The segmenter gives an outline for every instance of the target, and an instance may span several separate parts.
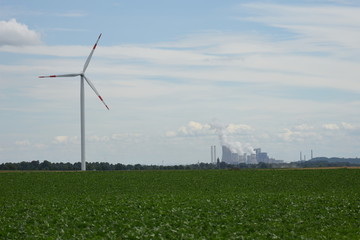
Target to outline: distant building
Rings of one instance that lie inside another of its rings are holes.
[[[256,154],[251,154],[247,156],[247,162],[245,163],[250,164],[257,164],[258,162],[256,158]]]
[[[257,162],[259,162],[270,163],[270,159],[267,154],[266,152],[261,152],[261,148],[258,148],[254,149],[254,150],[256,154],[256,158]]]
[[[232,161],[232,154],[231,150],[227,147],[226,146],[222,146],[222,157],[221,161],[226,163],[233,164]]]
[[[243,155],[239,155],[239,163],[247,163],[247,155],[245,152]]]

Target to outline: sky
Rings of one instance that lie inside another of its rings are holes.
[[[210,162],[210,146],[217,145],[217,154],[221,159],[221,142],[225,134],[227,140],[237,146],[239,152],[250,153],[252,148],[260,148],[272,158],[289,162],[299,160],[299,152],[309,158],[312,149],[315,157],[360,157],[360,70],[360,2],[350,0],[306,0],[292,1],[270,0],[230,0],[224,1],[206,0],[184,0],[82,1],[0,0],[0,163],[38,160],[56,162],[80,162],[80,78],[37,78],[41,75],[63,74],[80,72],[98,36],[102,35],[86,73],[109,106],[109,111],[103,106],[90,87],[86,85],[86,160],[90,162],[105,161],[112,163],[135,164],[190,164],[200,162]]]

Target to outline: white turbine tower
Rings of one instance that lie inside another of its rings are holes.
[[[96,94],[108,110],[110,110],[109,109],[105,102],[89,79],[85,76],[85,72],[89,64],[95,49],[102,34],[100,34],[96,42],[93,47],[93,48],[84,65],[82,72],[78,73],[66,74],[59,75],[39,76],[39,78],[44,78],[65,77],[73,77],[80,76],[81,81],[80,88],[80,97],[81,119],[81,169],[82,171],[86,171],[85,153],[85,121],[84,100],[84,80],[86,81]]]

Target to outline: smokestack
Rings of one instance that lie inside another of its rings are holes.
[[[300,161],[302,161],[302,152],[300,150]]]
[[[214,148],[214,163],[215,163],[217,158],[216,157],[216,147],[215,144],[213,150]]]
[[[214,159],[213,152],[213,146],[211,146],[211,162],[212,164]]]
[[[311,148],[311,159],[313,159],[313,150]]]

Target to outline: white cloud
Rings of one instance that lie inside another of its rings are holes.
[[[280,42],[273,42],[274,52],[270,55],[266,50],[252,54],[229,56],[224,56],[222,51],[211,48],[202,48],[190,50],[165,50],[148,46],[116,46],[99,48],[96,54],[97,68],[92,70],[100,73],[107,78],[119,78],[134,79],[138,81],[118,82],[128,86],[140,93],[135,95],[155,95],[162,92],[165,82],[150,91],[143,91],[150,88],[143,86],[153,84],[147,81],[148,78],[157,79],[177,79],[195,83],[213,83],[217,82],[252,83],[279,85],[283,86],[322,87],[348,90],[353,91],[360,91],[359,75],[356,73],[358,64],[356,60],[347,60],[342,58],[307,55],[298,56],[290,54],[296,48],[292,44]],[[80,58],[76,60],[72,57],[85,57],[89,52],[89,47],[73,46],[35,46],[20,48],[7,46],[0,48],[3,51],[21,53],[51,55],[55,56],[68,57],[68,59],[61,58],[57,59],[37,60],[31,64],[38,68],[38,72],[46,73],[75,71],[79,71],[84,61]],[[247,42],[237,42],[233,39],[224,37],[224,41],[215,47],[219,49],[236,44],[238,48],[246,48]],[[267,45],[266,41],[258,41],[258,46]],[[202,66],[199,69],[193,66]],[[125,93],[130,96],[134,93],[129,94]],[[40,96],[45,94],[36,94]]]
[[[214,134],[214,131],[212,130],[210,125],[206,123],[205,124],[198,122],[194,121],[190,121],[187,126],[182,126],[177,129],[177,131],[166,131],[165,134],[166,137],[175,137],[179,136],[182,137],[197,136],[201,136]]]
[[[301,124],[294,127],[296,130],[311,130],[315,128],[312,126],[310,126],[306,124]]]
[[[80,141],[78,137],[76,136],[56,136],[55,138],[54,136],[53,143],[56,144],[70,144],[68,143],[74,144],[78,144]]]
[[[132,139],[133,140],[139,138],[143,138],[144,136],[143,134],[135,133],[124,133],[120,134],[112,134],[109,136],[105,136],[107,135],[102,136],[94,135],[86,136],[86,141],[93,142],[102,142],[104,143],[114,141],[123,140],[121,141],[126,140]],[[78,144],[80,140],[77,136],[58,136],[54,137],[53,142],[55,144],[66,144],[70,143],[74,144]]]
[[[46,149],[48,146],[46,144],[40,143],[33,143],[28,140],[18,140],[20,141],[15,141],[15,144],[18,148],[15,149],[22,150],[26,150],[35,149],[41,149],[39,150]]]
[[[341,128],[336,124],[330,123],[328,124],[323,124],[323,128],[329,130],[338,130]]]
[[[353,51],[349,53],[345,49],[326,44],[327,48],[320,48],[316,44],[300,38],[271,41],[265,38],[248,36],[242,34],[208,33],[203,35],[192,36],[180,41],[172,43],[172,50],[165,47],[170,43],[142,45],[137,44],[114,46],[100,46],[96,52],[97,66],[96,71],[109,76],[123,76],[141,81],[148,78],[175,79],[204,83],[217,82],[255,83],[288,86],[321,87],[360,91],[360,83],[356,80],[360,77],[357,73],[358,60],[346,58],[353,55]],[[43,59],[33,62],[40,71],[52,73],[56,71],[77,71],[83,65],[83,59],[74,60],[74,57],[86,57],[89,53],[91,47],[83,46],[29,46],[20,48],[12,46],[2,46],[0,50],[8,52],[54,56],[69,57],[68,59]],[[185,40],[189,46],[192,42],[195,47],[183,48]],[[127,84],[137,87],[140,83],[132,81]],[[312,54],[318,51],[324,52],[327,56]],[[300,51],[305,51],[308,54],[296,54]],[[326,54],[342,55],[330,57]],[[334,35],[342,36],[340,31]],[[64,70],[59,70],[59,66],[63,66]],[[148,95],[154,92],[146,91]],[[143,84],[150,84],[146,80]],[[159,91],[154,88],[155,94]],[[200,39],[203,45],[199,45]]]
[[[234,135],[254,130],[251,126],[244,124],[235,124],[231,123],[227,125],[222,125],[222,123],[220,127],[219,123],[202,123],[194,121],[190,121],[187,126],[183,126],[179,127],[177,131],[167,131],[164,136],[171,137],[182,136],[180,137],[189,136],[199,136],[214,135],[216,132],[216,130],[221,128],[229,134],[233,134]]]
[[[357,44],[360,38],[358,30],[360,18],[360,7],[351,6],[311,5],[306,6],[296,5],[291,6],[287,5],[255,3],[244,4],[239,7],[256,10],[258,16],[253,16],[246,18],[241,18],[242,20],[246,19],[252,21],[261,22],[278,28],[282,28],[297,34],[296,38],[308,43],[314,44],[318,47],[320,51],[324,49],[330,50],[331,49],[336,50],[340,47],[344,47],[355,50],[358,49]]]
[[[284,128],[278,135],[280,141],[281,140],[287,142],[306,142],[319,141],[323,138],[323,134],[321,128],[315,126],[311,126],[307,124],[303,123],[305,124],[300,124],[293,127],[288,128]]]
[[[41,149],[46,149],[48,146],[45,144],[41,143],[37,143],[33,145],[35,148],[39,149],[43,150]]]
[[[227,131],[231,134],[242,132],[246,131],[253,130],[251,126],[244,124],[228,124],[226,128]]]
[[[287,142],[310,142],[314,140],[322,140],[331,138],[332,139],[340,139],[351,134],[351,130],[356,130],[356,127],[349,123],[343,122],[339,124],[333,123],[328,123],[316,126],[310,126],[306,124],[301,124],[291,128],[287,128],[283,129],[281,133],[277,135],[283,140]]]
[[[113,134],[109,137],[108,138],[112,140],[125,140],[131,138],[144,138],[145,136],[143,134],[139,133],[115,133],[117,134]]]
[[[94,142],[107,142],[111,139],[107,136],[101,136],[94,135],[87,137],[87,140]]]
[[[202,124],[198,122],[192,121],[191,120],[188,124],[189,128],[192,130],[198,131],[205,130],[209,130],[211,128],[209,124]]]
[[[339,124],[331,123],[325,124],[324,123],[322,127],[327,130],[345,130],[349,131],[353,130],[357,130],[357,127],[352,124],[346,122],[342,122]]]
[[[30,146],[31,144],[29,140],[19,140],[21,141],[16,141],[15,144],[19,146]]]
[[[6,45],[15,46],[34,45],[39,44],[41,43],[40,36],[38,33],[33,30],[30,30],[27,25],[20,23],[17,22],[16,19],[12,19],[8,21],[0,21],[0,46]]]
[[[54,138],[54,142],[57,143],[67,143],[69,138],[68,136],[57,136],[55,137]]]
[[[352,130],[355,129],[355,126],[349,123],[343,122],[342,121],[341,125],[344,129],[348,130]]]
[[[166,131],[165,134],[166,137],[176,137],[177,136],[177,132],[173,131]]]

